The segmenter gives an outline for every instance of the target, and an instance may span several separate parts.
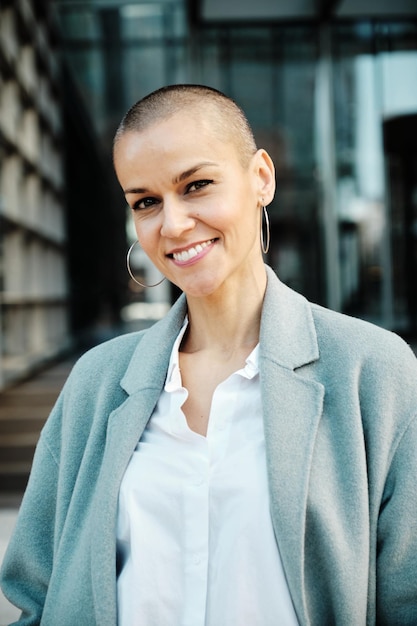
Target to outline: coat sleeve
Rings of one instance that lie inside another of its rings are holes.
[[[394,451],[386,484],[379,519],[378,533],[376,591],[377,603],[376,610],[376,624],[387,625],[400,624],[404,626],[417,624],[417,417],[414,417],[400,439]]]
[[[16,526],[11,538],[2,566],[0,578],[4,594],[12,604],[21,609],[22,613],[20,619],[15,623],[21,626],[32,626],[40,624],[53,563],[54,551],[56,496],[58,480],[58,465],[56,455],[48,444],[48,438],[44,428],[37,446],[28,485],[21,506]],[[47,424],[48,431],[58,421],[61,410],[62,397],[53,410]]]

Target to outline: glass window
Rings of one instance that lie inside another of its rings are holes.
[[[417,150],[407,143],[407,135],[415,133],[417,110],[417,31],[408,25],[371,24],[365,23],[339,26],[334,28],[334,87],[337,175],[337,213],[339,226],[341,298],[342,309],[403,332],[411,327],[416,314],[408,294],[415,291],[410,275],[410,263],[415,276],[417,263],[411,251],[416,245],[416,239],[412,240],[415,216],[412,209],[414,189],[411,183],[412,175],[404,170],[416,168]],[[411,41],[414,32],[414,49]]]
[[[62,21],[65,25],[64,35],[66,39],[82,43],[82,41],[99,41],[101,36],[101,29],[97,13],[88,7],[81,8],[62,6],[60,16]]]
[[[122,35],[123,39],[138,39],[143,40],[161,38],[164,36],[164,9],[162,4],[133,4],[123,6],[120,11],[121,15],[122,29]]]

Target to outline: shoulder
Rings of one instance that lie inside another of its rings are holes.
[[[134,354],[148,330],[124,334],[99,344],[82,354],[74,365],[64,387],[61,400],[68,404],[83,402],[89,404],[105,399],[111,404],[123,401],[125,394],[121,387],[121,381],[129,365]]]
[[[376,358],[381,365],[386,362],[393,364],[406,361],[413,367],[417,366],[417,361],[413,352],[404,340],[395,333],[367,321],[330,310],[316,304],[310,304],[319,344],[322,349],[331,350],[337,353],[344,353],[351,358],[356,358],[361,361]]]
[[[324,371],[327,380],[350,387],[357,386],[363,404],[377,403],[383,411],[381,402],[398,408],[402,405],[407,408],[407,415],[417,415],[417,359],[410,347],[401,337],[394,333],[369,322],[332,311],[312,303],[311,308],[316,330],[319,353],[318,367]]]
[[[409,346],[397,335],[372,323],[337,312],[309,301],[301,294],[282,283],[270,268],[267,268],[268,276],[268,283],[264,301],[263,317],[261,327],[264,331],[263,338],[266,351],[275,359],[297,368],[310,363],[319,370],[324,379],[338,377],[354,368],[359,369],[370,367],[381,372],[396,369],[408,371],[410,376],[414,376],[413,383],[415,388],[417,360]]]
[[[350,421],[352,415],[360,415],[363,432],[367,448],[368,462],[379,468],[382,476],[386,471],[393,454],[406,432],[411,438],[411,424],[415,423],[417,418],[417,360],[413,352],[406,342],[396,334],[366,321],[331,311],[316,305],[311,305],[317,336],[319,356],[314,368],[318,379],[325,385],[327,406],[333,411],[337,406],[338,424],[343,416]]]
[[[167,315],[144,330],[136,332],[123,334],[110,340],[104,342],[84,353],[74,366],[71,377],[79,379],[102,378],[108,380],[112,379],[120,382],[129,367],[132,363],[142,374],[144,365],[149,365],[147,360],[150,356],[155,361],[161,353],[166,356],[167,351],[169,359],[170,348],[182,325],[186,311],[185,298],[180,297],[170,310]]]
[[[59,456],[59,449],[61,440],[72,446],[71,442],[75,441],[74,450],[78,447],[81,455],[83,441],[87,440],[94,428],[105,429],[108,417],[110,413],[125,402],[127,395],[121,385],[121,381],[129,365],[133,354],[147,331],[142,331],[119,336],[97,345],[86,352],[79,358],[73,367],[52,412],[43,429],[43,437],[54,452],[55,456]]]
[[[133,354],[148,330],[140,331],[121,335],[97,345],[86,352],[78,359],[74,366],[71,376],[84,379],[84,377],[89,375],[102,376],[112,376],[117,378],[121,376],[131,360]]]
[[[78,369],[92,366],[105,367],[111,363],[112,367],[124,364],[129,361],[133,353],[149,329],[140,331],[123,334],[101,343],[86,351],[78,360],[75,367]]]

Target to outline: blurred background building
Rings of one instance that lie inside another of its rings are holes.
[[[125,221],[118,197],[113,203],[114,187],[110,156],[99,143],[93,123],[94,116],[79,94],[78,78],[65,62],[62,53],[62,39],[56,11],[51,2],[40,0],[0,1],[0,389],[21,378],[81,341],[100,325],[108,323],[118,318],[125,283],[123,258],[116,255],[125,245]]]
[[[134,236],[127,224],[127,210],[111,168],[111,143],[117,124],[128,107],[147,93],[167,83],[204,83],[224,91],[243,107],[255,131],[258,144],[268,150],[276,163],[278,190],[270,211],[272,235],[268,261],[286,283],[318,303],[370,320],[407,336],[417,336],[417,6],[414,0],[257,0],[35,0],[0,1],[0,389],[82,340],[85,345],[106,334],[106,330],[152,306],[153,315],[176,295],[167,284],[148,291],[135,291],[127,279],[124,254]],[[139,254],[134,260],[138,273],[151,283],[153,270]]]

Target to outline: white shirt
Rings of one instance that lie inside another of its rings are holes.
[[[291,626],[298,624],[287,585],[270,518],[264,438],[258,370],[258,345],[246,361],[246,365],[219,385],[214,392],[206,438],[189,429],[182,407],[188,392],[182,387],[178,351],[185,325],[173,346],[166,383],[154,412],[129,463],[120,488],[117,530],[118,559],[122,567],[117,582],[119,626]]]

